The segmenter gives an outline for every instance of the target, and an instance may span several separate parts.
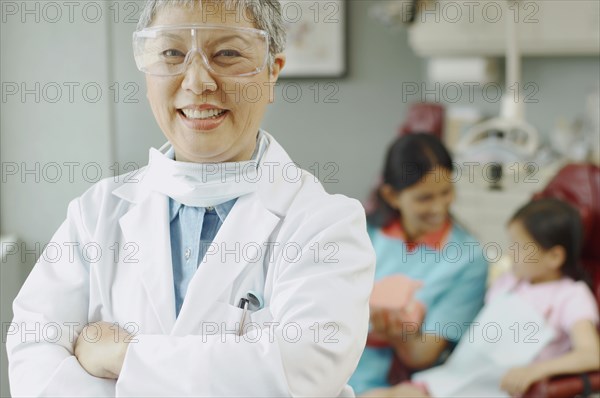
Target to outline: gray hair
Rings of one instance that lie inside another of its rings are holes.
[[[235,9],[242,12],[248,12],[254,20],[256,28],[266,31],[269,35],[269,71],[273,63],[275,55],[282,52],[285,48],[286,42],[286,33],[279,0],[218,0],[228,9]],[[201,8],[203,0],[147,0],[147,1],[141,13],[137,26],[137,30],[141,30],[149,26],[159,10],[169,6],[185,7],[190,8],[196,7]]]

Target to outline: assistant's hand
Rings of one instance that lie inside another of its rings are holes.
[[[76,342],[74,351],[77,359],[83,368],[90,374],[94,376],[104,378],[117,379],[121,371],[128,345],[132,338],[131,334],[117,325],[106,322],[97,322],[86,325],[78,337]]]
[[[524,367],[516,367],[509,370],[504,376],[501,382],[501,389],[505,391],[514,397],[524,394],[532,384],[544,377],[539,372],[535,366],[526,366]]]
[[[400,337],[407,332],[411,332],[414,333],[417,329],[417,325],[413,325],[405,321],[406,317],[406,312],[403,310],[391,310],[383,308],[371,308],[370,313],[370,320],[372,327],[372,331],[379,337],[389,341]]]
[[[385,339],[389,335],[392,330],[389,319],[390,315],[388,310],[380,308],[370,308],[370,323],[372,327],[371,332],[375,334],[378,338]]]

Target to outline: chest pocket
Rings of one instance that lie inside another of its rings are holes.
[[[241,333],[242,335],[255,333],[258,330],[269,328],[268,322],[272,321],[273,318],[269,307],[254,311],[248,310],[245,315],[243,309],[225,302],[217,302],[201,323],[199,333],[203,335],[234,335]],[[242,327],[242,318],[244,318]]]
[[[273,317],[269,308],[270,300],[270,290],[266,281],[269,271],[269,251],[264,251],[253,261],[248,261],[243,270],[221,294],[216,300],[208,314],[202,317],[201,324],[196,327],[196,333],[203,334],[237,334],[240,330],[240,324],[244,316],[244,324],[241,330],[242,335],[248,333],[252,330],[268,328],[264,323],[272,321]],[[241,298],[247,298],[249,291],[259,296],[263,303],[263,307],[257,310],[255,306],[250,306],[244,315],[244,310],[238,307]],[[255,258],[254,256],[244,256],[244,259]]]
[[[201,323],[199,333],[205,335],[237,334],[238,332],[243,313],[242,309],[236,306],[223,302],[216,302],[212,309],[204,318]]]

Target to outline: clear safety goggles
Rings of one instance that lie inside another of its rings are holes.
[[[267,65],[269,45],[269,37],[266,31],[250,28],[235,28],[207,25],[188,25],[184,26],[166,26],[150,27],[133,33],[133,45],[135,61],[139,70],[148,74],[162,76],[172,76],[184,73],[188,65],[193,59],[194,55],[199,55],[208,70],[217,75],[224,76],[250,76],[261,72]]]

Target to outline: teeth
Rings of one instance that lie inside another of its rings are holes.
[[[226,111],[224,110],[213,109],[207,110],[200,110],[186,109],[182,109],[182,111],[187,118],[194,119],[203,119],[214,118],[219,116]]]

